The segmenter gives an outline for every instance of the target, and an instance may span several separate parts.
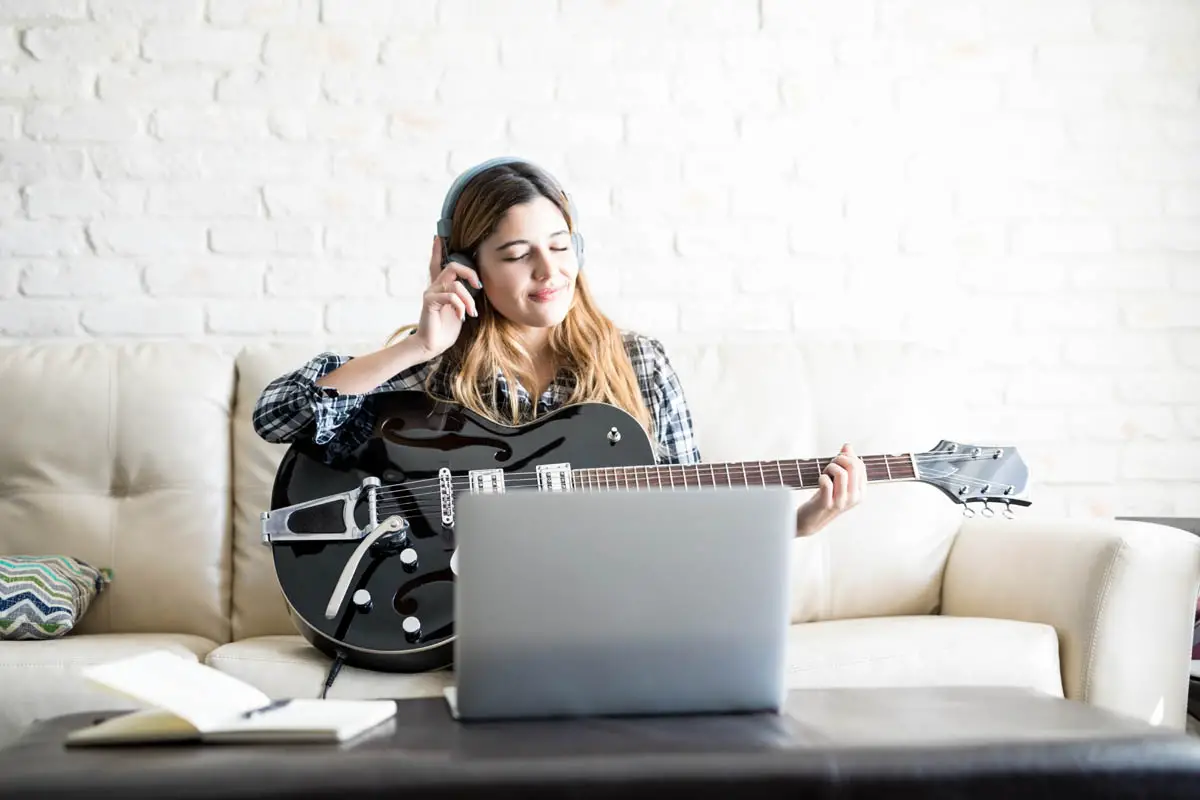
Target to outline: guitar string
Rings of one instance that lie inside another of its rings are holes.
[[[777,472],[781,470],[799,471],[802,475],[805,470],[814,469],[819,475],[824,468],[812,463],[776,461],[772,462],[708,462],[692,465],[641,465],[605,468],[601,467],[572,469],[573,474],[599,472],[605,470],[623,471],[652,470],[666,478],[673,478],[677,473],[684,477],[690,469],[694,474],[703,469],[718,470],[722,469],[731,474],[741,470],[747,477],[754,468],[762,472]],[[863,458],[864,464],[868,469],[873,466],[880,469],[900,469],[911,463],[905,456],[869,456]],[[937,458],[917,458],[918,463],[933,461],[940,462],[971,461],[984,460],[967,454]],[[442,482],[438,477],[409,481],[401,491],[407,491],[413,488],[425,486],[434,487]],[[536,478],[537,472],[524,471],[505,473],[505,483],[524,478]],[[376,494],[385,493],[390,490],[384,486]],[[747,467],[743,465],[753,463],[761,466]],[[453,476],[452,480],[462,480],[462,476]],[[819,459],[816,461],[831,461],[831,459]]]

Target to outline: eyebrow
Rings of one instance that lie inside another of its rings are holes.
[[[497,251],[502,250],[515,245],[528,245],[531,243],[527,240],[521,239],[515,239],[500,245],[495,248]],[[569,233],[569,230],[564,229],[551,234],[551,238],[561,235]]]

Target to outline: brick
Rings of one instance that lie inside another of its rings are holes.
[[[612,111],[646,111],[660,113],[670,102],[671,80],[669,75],[661,71],[629,69],[566,73],[560,78],[556,104],[560,107],[592,109],[603,108]]]
[[[102,71],[98,77],[97,90],[100,99],[125,104],[140,104],[190,106],[206,103],[212,100],[216,76],[214,72],[185,66],[170,66],[146,65],[127,68],[118,68]]]
[[[1127,221],[1118,224],[1118,242],[1121,250],[1150,251],[1200,252],[1200,226],[1192,219],[1170,219],[1152,220],[1144,219]]]
[[[26,63],[0,67],[0,100],[32,100],[56,103],[70,103],[92,96],[91,72],[76,65],[52,63]]]
[[[747,35],[732,34],[721,37],[723,58],[722,62],[732,68],[747,73],[760,72],[760,78],[763,72],[801,73],[820,70],[831,71],[837,62],[834,43],[820,38],[801,38],[764,31]],[[880,46],[879,40],[874,40],[876,45]]]
[[[1195,110],[1198,104],[1195,82],[1187,77],[1175,76],[1149,75],[1143,78],[1129,79],[1116,82],[1111,88],[1112,102],[1115,107],[1128,110],[1132,113],[1144,113],[1151,111],[1185,112]]]
[[[42,61],[72,61],[85,63],[99,61],[128,61],[138,58],[138,30],[132,26],[122,25],[87,25],[29,29],[23,32],[21,39],[24,49],[35,58]]]
[[[612,207],[616,215],[643,219],[680,220],[684,221],[710,219],[719,223],[725,221],[730,211],[730,192],[724,187],[714,185],[667,183],[661,184],[647,182],[643,184],[617,185],[612,190]]]
[[[1124,302],[1125,321],[1131,328],[1148,329],[1177,328],[1192,328],[1200,326],[1200,317],[1196,314],[1200,306],[1200,294],[1185,294],[1178,293],[1171,295],[1164,295],[1151,299],[1129,299]]]
[[[561,144],[564,140],[588,146],[602,145],[619,146],[624,136],[624,123],[621,114],[598,112],[531,111],[514,113],[509,121],[510,142],[516,147],[551,147]]]
[[[398,307],[396,300],[378,300],[344,299],[328,302],[324,312],[324,327],[327,332],[334,335],[377,337],[381,345],[387,336],[403,325],[416,323],[419,318],[419,306],[414,304],[411,308]]]
[[[370,28],[339,29],[299,27],[268,32],[263,50],[263,61],[270,66],[308,66],[314,64],[373,64],[378,61],[380,50],[380,35]]]
[[[302,111],[296,110],[278,110],[271,113],[269,127],[273,134],[287,141],[322,141],[353,142],[372,141],[382,137],[387,122],[383,112],[369,108],[339,108],[329,109],[317,108]]]
[[[527,70],[507,70],[503,72],[481,73],[471,70],[465,70],[452,65],[446,68],[437,84],[437,98],[440,102],[451,106],[462,105],[479,105],[485,108],[510,113],[518,109],[538,109],[549,105],[554,102],[556,79],[554,73],[545,69]]]
[[[71,180],[82,178],[85,163],[84,150],[77,148],[53,147],[22,141],[12,142],[0,142],[0,180],[21,183],[32,183],[44,180],[57,179]]]
[[[266,291],[268,295],[283,297],[378,297],[387,293],[387,274],[379,261],[349,262],[274,261],[269,265],[266,277]]]
[[[642,31],[666,30],[671,18],[671,0],[575,0],[561,5],[559,30],[568,34],[586,34],[588,38],[618,34],[628,35],[630,31],[629,19],[635,14]],[[471,0],[460,0],[459,7]]]
[[[1053,442],[1049,443],[1030,443],[1020,444],[1019,450],[1039,483],[1073,483],[1116,482],[1122,461],[1122,446],[1115,444],[1096,444]]]
[[[1096,0],[1094,15],[1096,31],[1103,36],[1111,36],[1122,40],[1135,39],[1148,39],[1156,45],[1164,39],[1177,38],[1194,43],[1200,35],[1200,7],[1190,0]]]
[[[1092,487],[1081,487],[1069,489],[1067,514],[1073,517],[1083,517],[1111,519],[1117,516],[1170,516],[1176,513],[1177,507],[1172,497],[1174,493],[1171,488],[1158,482],[1124,481],[1116,484],[1103,484]]]
[[[328,173],[329,154],[326,148],[317,144],[265,142],[244,144],[216,143],[207,145],[199,151],[200,163],[199,173],[204,179],[234,182],[293,181],[323,179]]]
[[[260,207],[259,191],[257,187],[243,185],[201,182],[175,182],[167,184],[159,184],[150,187],[147,200],[147,213],[152,216],[171,217],[252,217],[258,215]]]
[[[730,113],[768,113],[778,110],[781,105],[781,96],[775,81],[765,81],[759,73],[714,65],[706,68],[677,72],[671,78],[671,101],[674,107],[682,111],[701,112],[717,107],[725,109]]]
[[[1178,289],[1188,292],[1200,292],[1200,257],[1188,256],[1175,263],[1172,272],[1172,285]]]
[[[1194,442],[1144,443],[1138,442],[1129,444],[1122,453],[1121,464],[1121,477],[1132,479],[1179,481],[1185,480],[1200,481],[1200,449]]]
[[[145,207],[146,187],[137,184],[116,182],[81,182],[47,181],[27,186],[24,191],[27,214],[32,219],[55,217],[63,218],[140,215]]]
[[[1169,440],[1179,435],[1179,427],[1174,410],[1167,406],[1149,405],[1132,406],[1114,406],[1074,409],[1067,415],[1061,430],[1066,430],[1073,438],[1103,442],[1145,440]]]
[[[126,0],[91,0],[90,4],[92,17],[98,22],[107,23],[133,23],[139,25],[150,23],[180,23],[199,22],[203,16],[203,0]]]
[[[1004,108],[1020,111],[1047,111],[1070,112],[1095,111],[1107,108],[1110,90],[1108,84],[1084,78],[1056,77],[1050,78],[1043,76],[1029,78],[1018,76],[1008,76],[1004,82],[1002,95]]]
[[[1057,408],[1043,409],[1023,408],[1018,410],[1000,410],[984,415],[978,420],[979,428],[973,437],[973,442],[1018,443],[1049,443],[1060,442],[1067,425],[1069,414],[1065,409]]]
[[[674,256],[616,264],[614,269],[597,270],[592,275],[592,283],[602,282],[613,272],[617,273],[615,284],[607,284],[608,289],[629,288],[640,295],[659,297],[687,297],[690,302],[712,301],[713,297],[728,298],[738,291],[738,270],[732,263],[717,259],[694,259],[685,261]],[[769,276],[760,274],[749,286],[750,291],[760,293],[774,291],[776,286]]]
[[[1039,45],[1036,54],[1036,66],[1039,73],[1054,76],[1073,76],[1077,75],[1104,76],[1125,75],[1142,71],[1148,63],[1149,48],[1141,44],[1126,42],[1092,42],[1087,44],[1077,43],[1050,43]]]
[[[732,144],[737,138],[734,118],[709,112],[699,112],[675,114],[664,112],[634,112],[627,115],[627,141],[634,146],[647,146],[656,147],[690,139],[697,144],[709,145]]]
[[[164,109],[154,111],[147,124],[149,134],[163,141],[196,141],[243,142],[247,140],[264,139],[269,136],[266,110],[223,107],[212,105],[207,107]]]
[[[640,298],[624,296],[598,297],[606,313],[620,328],[637,330],[651,336],[659,336],[680,330],[681,313],[678,302],[672,299],[648,298]]]
[[[263,38],[261,33],[251,30],[229,30],[173,29],[152,29],[145,33],[142,43],[142,55],[147,61],[176,64],[199,63],[226,66],[237,66],[253,64],[259,61]]]
[[[1013,225],[1012,246],[1013,252],[1020,254],[1068,253],[1105,253],[1114,249],[1114,233],[1110,225],[1100,222],[1062,220],[1050,222],[1020,222]]]
[[[872,34],[876,27],[876,5],[868,0],[854,0],[833,4],[817,0],[761,0],[763,28],[776,33],[799,33],[821,35]]]
[[[76,223],[53,221],[29,221],[16,219],[0,220],[0,253],[11,256],[72,256],[86,253],[88,249],[83,227]]]
[[[428,107],[434,104],[438,87],[438,79],[433,68],[427,65],[423,70],[415,72],[401,72],[381,67],[362,67],[352,69],[337,67],[326,70],[321,83],[321,89],[328,100],[336,104],[402,107]]]
[[[393,222],[381,222],[350,220],[343,221],[339,220],[326,226],[324,239],[326,251],[332,255],[355,258],[393,257],[400,253],[413,252],[405,246],[406,242],[404,227]],[[426,235],[432,235],[431,225],[437,214],[436,209],[431,216],[431,221],[426,229]]]
[[[895,103],[896,89],[892,80],[868,73],[864,76],[854,75],[843,75],[827,76],[819,74],[785,75],[780,78],[780,90],[783,106],[790,113],[802,112],[821,115],[832,114],[862,114],[867,111],[874,112],[890,109]],[[973,104],[987,101],[988,91],[983,89],[983,94],[968,101]],[[947,91],[948,85],[943,83],[940,90]],[[926,92],[936,92],[940,87],[934,87]]]
[[[319,332],[321,325],[321,304],[315,301],[301,302],[290,300],[285,302],[256,300],[251,302],[243,301],[227,301],[208,303],[206,310],[206,329],[211,333],[247,335],[264,333],[305,335]]]
[[[358,180],[444,181],[443,192],[453,177],[448,166],[448,154],[443,146],[427,146],[415,145],[403,148],[389,147],[372,148],[352,147],[334,147],[330,152],[332,176],[335,180],[353,179]]]
[[[203,252],[205,245],[205,225],[193,221],[157,220],[150,226],[142,219],[110,219],[94,221],[88,225],[88,236],[98,255],[149,256],[193,254]]]
[[[76,304],[63,302],[59,300],[37,300],[13,299],[0,301],[0,335],[16,337],[22,340],[52,337],[69,337],[77,335],[79,328],[79,310]]]
[[[561,38],[506,36],[500,38],[481,32],[440,31],[426,35],[406,35],[390,38],[384,45],[381,55],[382,63],[426,64],[452,49],[456,52],[456,64],[478,68],[499,66],[524,70],[535,69],[550,63],[567,73],[587,74],[610,69],[617,63],[621,63],[623,69],[635,70],[635,65],[617,58],[617,42],[610,38]]]
[[[1017,313],[1017,323],[1019,328],[1026,330],[1110,330],[1119,323],[1119,306],[1115,300],[1095,297],[1046,295],[1026,298]]]
[[[922,112],[937,113],[953,108],[956,113],[985,112],[997,110],[1001,105],[1002,95],[1000,82],[984,76],[957,78],[900,78],[895,84],[895,103],[897,108],[906,113]]]
[[[13,217],[21,215],[23,205],[21,191],[17,185],[13,184],[4,185],[0,183],[0,217]]]
[[[1006,40],[1015,39],[1038,42],[1057,41],[1092,41],[1094,37],[1092,18],[1092,8],[1089,0],[1057,0],[1052,5],[1036,0],[988,0],[983,5],[986,36],[989,40]]]
[[[1096,258],[1086,257],[1070,265],[1070,285],[1075,288],[1091,290],[1144,290],[1167,289],[1171,283],[1171,265],[1156,257],[1115,254]]]
[[[201,153],[195,146],[171,144],[138,142],[130,145],[93,146],[88,148],[88,155],[98,177],[103,181],[131,179],[138,180],[162,180],[167,181],[195,179],[201,175]]]
[[[1186,435],[1194,439],[1200,439],[1200,406],[1182,407],[1176,407],[1176,417],[1182,429]]]
[[[1144,115],[1132,113],[1093,113],[1084,115],[1074,115],[1066,122],[1070,141],[1084,146],[1157,145],[1166,140],[1161,121]]]
[[[78,21],[87,19],[87,0],[0,0],[0,21],[17,23],[58,22]]]
[[[886,38],[901,37],[912,40],[927,37],[935,39],[972,39],[981,37],[984,30],[984,11],[977,3],[960,0],[893,0],[879,6],[877,28]]]
[[[10,298],[17,295],[20,277],[26,265],[24,261],[0,257],[0,299]]]
[[[1109,375],[1088,371],[1059,369],[1055,370],[1022,370],[1008,377],[1005,393],[1005,402],[1023,406],[1051,407],[1056,406],[1079,407],[1110,404],[1114,397],[1114,378]]]
[[[394,112],[388,116],[388,135],[402,143],[441,149],[478,143],[502,148],[507,141],[506,120],[501,115],[491,115],[481,118],[471,109],[458,110],[440,107],[425,109],[416,109]]]
[[[676,228],[675,249],[684,258],[730,258],[745,263],[746,259],[781,257],[789,252],[788,229],[781,221],[744,220],[719,222],[715,221],[708,225],[682,224]]]
[[[128,109],[101,106],[58,108],[44,106],[29,110],[24,120],[24,132],[30,139],[55,142],[119,142],[131,140],[138,134],[140,125],[138,118]]]
[[[291,221],[257,220],[227,220],[213,223],[209,235],[209,243],[213,252],[221,254],[248,255],[312,255],[320,252],[320,230],[317,226]]]
[[[400,28],[430,28],[435,22],[438,3],[434,0],[406,0],[400,3],[393,0],[321,0],[321,21],[325,23],[344,23],[386,26],[394,26]]]
[[[1200,187],[1178,187],[1166,189],[1166,213],[1170,215],[1200,217]]]
[[[216,99],[221,103],[229,103],[254,107],[267,106],[308,105],[317,102],[320,97],[320,74],[314,70],[267,71],[252,69],[236,69],[223,76],[216,84]]]
[[[209,0],[207,15],[209,21],[216,24],[235,26],[277,26],[314,21],[318,18],[316,0],[232,0]]]
[[[1064,351],[1064,362],[1071,366],[1094,367],[1152,367],[1167,366],[1174,362],[1174,355],[1169,340],[1160,335],[1129,332],[1117,333],[1104,333],[1099,332],[1086,335],[1075,335],[1067,338]]]
[[[145,266],[144,279],[147,293],[152,296],[168,298],[243,297],[257,297],[263,294],[265,265],[262,261],[240,260],[231,260],[210,255],[192,258],[155,258]]]
[[[316,185],[306,183],[268,185],[263,188],[263,196],[269,216],[275,218],[297,217],[318,218],[351,216],[358,218],[383,216],[385,209],[385,190],[383,186],[361,183],[340,182],[336,184]]]
[[[1172,337],[1174,347],[1180,363],[1188,367],[1200,367],[1200,333],[1188,332],[1177,332]]]
[[[1122,177],[1139,181],[1145,180],[1150,181],[1178,182],[1190,180],[1200,180],[1200,152],[1194,148],[1164,148],[1125,150],[1114,156],[1110,156],[1110,161],[1118,165]]]
[[[989,320],[989,326],[973,327],[955,336],[955,343],[962,358],[978,365],[989,367],[1061,367],[1063,360],[1063,344],[1062,337],[1052,332],[1024,333],[1006,331],[1001,340],[997,341],[996,331],[1011,326],[1010,321],[1016,310],[993,299],[989,300],[979,315]],[[936,321],[945,315],[934,310],[922,309],[918,313],[924,314]],[[992,308],[1001,307],[1001,314],[994,313]],[[996,320],[995,327],[991,326],[992,320]]]
[[[793,328],[808,338],[827,336],[838,338],[850,335],[873,337],[883,336],[894,337],[910,318],[910,309],[894,295],[871,291],[828,291],[819,294],[804,292],[792,304]]]
[[[716,331],[786,331],[790,329],[792,320],[788,301],[775,297],[766,295],[752,297],[740,296],[719,300],[686,297],[680,298],[681,314],[679,329],[683,332]]]
[[[1200,396],[1200,373],[1186,372],[1176,369],[1161,370],[1148,369],[1135,371],[1131,370],[1121,373],[1117,379],[1117,398],[1128,403],[1149,404],[1194,404],[1196,398]]]
[[[82,328],[89,333],[99,335],[142,336],[149,337],[176,336],[195,336],[203,331],[203,309],[184,303],[145,300],[147,301],[110,302],[84,307],[81,319]]]
[[[941,220],[916,219],[903,225],[900,234],[900,249],[902,253],[923,255],[957,253],[971,257],[1003,255],[1007,249],[1007,244],[1004,224],[996,221],[946,218]],[[880,245],[885,241],[881,237]]]
[[[21,277],[20,290],[23,295],[30,297],[124,297],[142,295],[140,267],[133,262],[114,259],[83,258],[62,262],[31,262]]]

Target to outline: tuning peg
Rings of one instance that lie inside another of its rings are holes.
[[[1014,519],[1015,515],[1012,510],[1010,501],[1006,500],[1004,502],[1005,509],[1003,513],[1003,516],[1008,519]]]
[[[976,516],[976,512],[968,504],[964,504],[962,516],[969,519]]]
[[[995,513],[993,509],[990,508],[988,500],[983,500],[983,508],[981,514],[984,518],[989,518],[993,517]]]

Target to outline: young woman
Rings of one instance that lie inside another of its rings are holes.
[[[325,352],[266,386],[253,411],[253,428],[267,442],[289,442],[303,435],[334,452],[352,452],[371,435],[374,417],[371,396],[389,390],[421,388],[439,398],[448,399],[503,424],[517,425],[574,402],[605,402],[624,409],[640,422],[655,446],[657,464],[691,464],[701,461],[683,388],[659,340],[619,329],[595,305],[583,271],[583,241],[570,199],[552,176],[528,162],[495,158],[463,173],[448,192],[429,262],[429,278],[416,327],[397,330],[382,349],[356,358]],[[866,467],[848,444],[821,474],[819,490],[797,510],[797,536],[811,535],[861,499],[866,483]]]

